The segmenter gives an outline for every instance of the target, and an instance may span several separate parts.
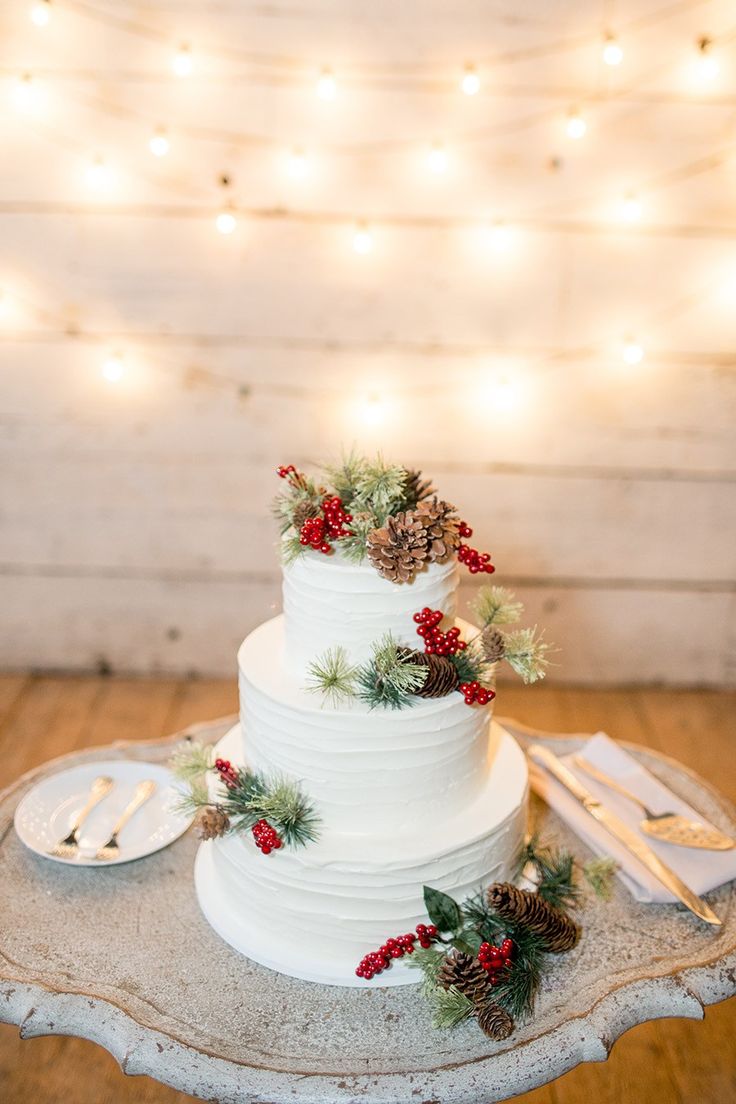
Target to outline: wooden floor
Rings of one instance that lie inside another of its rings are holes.
[[[195,722],[236,711],[235,682],[158,679],[138,680],[113,678],[0,676],[0,788],[42,761],[72,749],[107,743],[118,738],[154,738]],[[552,731],[593,731],[603,727],[610,735],[655,747],[685,762],[736,801],[736,761],[733,722],[736,694],[662,690],[602,690],[541,687],[503,687],[499,694],[499,712]],[[704,1023],[680,1020],[659,1021],[633,1029],[618,1042],[606,1064],[581,1066],[555,1083],[516,1099],[527,1104],[720,1104],[736,1101],[736,1000],[708,1009]],[[55,1037],[21,1041],[15,1028],[0,1024],[0,1103],[11,1104],[178,1104],[192,1099],[145,1078],[126,1078],[107,1052],[86,1041]]]

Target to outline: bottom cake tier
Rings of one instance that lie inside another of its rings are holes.
[[[425,884],[448,893],[460,901],[493,881],[509,878],[526,830],[528,781],[525,757],[513,738],[493,721],[493,754],[485,788],[462,812],[437,822],[430,831],[404,832],[398,837],[381,833],[380,822],[370,834],[336,834],[326,823],[321,839],[299,850],[280,850],[264,857],[250,838],[233,835],[201,844],[195,866],[196,891],[203,914],[218,934],[238,951],[264,966],[303,980],[345,986],[410,984],[420,979],[417,973],[398,960],[377,980],[370,982],[355,976],[355,968],[365,953],[377,949],[389,937],[410,931],[427,918],[422,891]],[[217,754],[236,763],[243,757],[239,724],[218,743]]]

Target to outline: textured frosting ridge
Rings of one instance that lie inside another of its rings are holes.
[[[338,551],[328,556],[309,550],[283,569],[283,601],[287,666],[297,677],[303,677],[309,662],[329,648],[342,645],[354,661],[361,662],[369,656],[372,644],[389,630],[403,643],[416,646],[412,614],[426,606],[440,610],[452,619],[455,615],[458,568],[454,560],[445,564],[430,563],[411,583],[394,584],[383,578],[367,563],[355,565],[347,562]]]

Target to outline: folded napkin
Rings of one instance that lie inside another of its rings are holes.
[[[643,902],[671,902],[677,900],[625,847],[591,816],[563,785],[530,760],[530,785],[596,854],[610,856],[618,863],[617,875],[637,900]],[[736,850],[718,852],[684,847],[655,840],[638,827],[643,814],[633,803],[618,795],[577,768],[570,755],[560,757],[580,781],[602,804],[638,833],[665,864],[672,869],[694,893],[701,895],[736,877]],[[675,812],[707,824],[702,815],[673,793],[603,732],[591,737],[580,750],[584,758],[637,796],[654,812]]]

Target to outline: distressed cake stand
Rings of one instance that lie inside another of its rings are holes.
[[[343,989],[296,981],[259,966],[233,952],[202,919],[195,897],[192,870],[197,842],[192,832],[152,857],[112,868],[78,868],[55,864],[26,851],[11,826],[16,804],[33,783],[63,766],[110,758],[111,746],[64,756],[26,775],[0,796],[0,1021],[18,1024],[23,1037],[51,1034],[75,1035],[97,1042],[113,1054],[126,1074],[147,1074],[182,1091],[227,1104],[262,1101],[317,1104],[433,1102],[453,1104],[499,1101],[552,1080],[581,1062],[605,1060],[615,1040],[634,1024],[664,1016],[702,1017],[704,1007],[736,993],[736,891],[733,883],[708,896],[724,923],[716,932],[674,905],[637,905],[619,885],[607,904],[586,893],[581,915],[584,933],[579,947],[561,960],[552,960],[533,1018],[503,1043],[491,1043],[471,1022],[447,1033],[432,1029],[425,1004],[414,987]],[[720,828],[736,833],[736,810],[694,774],[656,752],[626,745],[637,758]],[[547,808],[534,799],[531,817],[544,840],[564,845],[585,860],[588,851]],[[180,735],[163,741],[112,744],[116,756],[162,763]],[[562,753],[577,747],[583,736],[553,737],[510,723],[523,742],[541,739]],[[230,718],[186,731],[208,741],[216,740],[233,724]]]

